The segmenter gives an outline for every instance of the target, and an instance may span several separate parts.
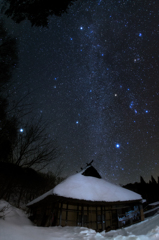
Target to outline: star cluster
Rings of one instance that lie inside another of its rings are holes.
[[[19,49],[19,64],[13,75],[16,89],[22,83],[21,91],[17,92],[18,96],[25,94],[27,89],[31,90],[30,101],[35,104],[33,114],[42,115],[44,119],[49,119],[49,136],[57,139],[59,144],[63,149],[63,153],[60,158],[65,162],[64,176],[74,173],[94,158],[94,165],[105,179],[119,183],[123,183],[138,181],[141,174],[147,181],[151,175],[159,176],[159,126],[158,122],[159,116],[158,108],[159,100],[159,30],[158,12],[159,2],[148,0],[143,1],[123,0],[119,1],[105,0],[91,1],[78,1],[61,17],[51,16],[48,29],[33,27],[26,21],[18,25],[6,19],[6,25],[9,31],[17,38]]]

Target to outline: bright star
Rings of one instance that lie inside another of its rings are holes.
[[[24,130],[25,129],[20,128],[19,132],[20,130],[21,134]]]
[[[121,146],[118,144],[116,144],[116,148],[119,148]]]

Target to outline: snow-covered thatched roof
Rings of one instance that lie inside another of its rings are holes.
[[[90,166],[88,166],[88,167],[79,173],[73,175],[69,177],[54,188],[49,191],[41,196],[30,202],[27,206],[29,206],[35,203],[40,201],[50,195],[54,195],[69,198],[82,200],[104,202],[112,202],[125,201],[142,200],[142,196],[134,192],[121,187],[117,185],[111,183],[101,178],[101,177],[94,167]]]

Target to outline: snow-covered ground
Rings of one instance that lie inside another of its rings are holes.
[[[122,240],[159,240],[159,215],[150,218],[142,222],[120,230],[112,231],[105,233],[104,231],[100,233],[96,233],[94,230],[83,227],[38,227],[34,226],[27,218],[26,214],[21,210],[14,207],[2,200],[0,202],[0,209],[5,208],[4,213],[0,212],[0,216],[3,218],[0,218],[0,240],[63,240],[67,239],[76,240],[80,239],[89,240]]]

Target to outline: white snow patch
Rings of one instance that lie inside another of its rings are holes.
[[[154,206],[159,205],[159,201],[149,204],[149,206]]]
[[[14,224],[19,226],[22,225],[22,226],[25,225],[33,225],[31,221],[28,219],[26,214],[22,210],[15,207],[14,207],[4,200],[0,200],[0,220],[1,218],[5,220],[5,222]]]

